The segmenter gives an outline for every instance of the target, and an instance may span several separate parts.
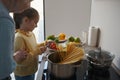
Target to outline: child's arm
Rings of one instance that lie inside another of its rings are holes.
[[[20,51],[16,51],[13,56],[14,60],[18,63],[19,63],[26,59],[27,57],[27,52],[23,50],[18,50]]]
[[[22,62],[22,61],[26,59],[27,55],[27,51],[25,51],[25,46],[24,41],[22,37],[17,37],[15,38],[14,47],[14,52],[15,52],[13,56],[15,61],[17,62],[15,63],[19,63],[18,64]]]

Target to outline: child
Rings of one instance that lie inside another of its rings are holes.
[[[21,61],[16,61],[17,65],[17,66],[14,72],[15,74],[15,76],[16,80],[34,80],[35,74],[36,70],[37,72],[38,66],[38,55],[43,53],[46,49],[45,45],[46,44],[42,43],[38,45],[36,41],[34,33],[32,32],[35,27],[37,27],[38,19],[39,21],[39,16],[38,12],[34,9],[32,8],[30,8],[26,10],[21,13],[17,14],[14,14],[14,19],[16,24],[16,28],[15,39],[14,48],[15,52],[20,49],[23,49],[27,51],[28,53],[26,57],[27,58]]]

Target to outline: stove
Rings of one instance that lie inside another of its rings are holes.
[[[84,75],[81,76],[81,72],[78,70],[76,71],[74,75],[68,78],[63,78],[65,79],[55,77],[54,75],[48,73],[47,69],[44,70],[43,79],[41,80],[120,80],[120,77],[115,71],[112,67],[112,65],[110,68],[106,70],[107,69],[103,70],[97,70],[90,67],[88,67],[88,68]]]

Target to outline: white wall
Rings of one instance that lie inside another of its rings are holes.
[[[69,36],[71,35],[76,36],[81,36],[81,32],[84,31],[88,31],[88,27],[91,26],[96,26],[100,27],[101,31],[100,42],[100,46],[104,49],[114,53],[115,55],[115,57],[114,62],[118,69],[119,68],[120,70],[120,36],[119,38],[120,32],[120,0],[92,0],[92,6],[91,4],[91,0],[45,0],[45,22],[46,32],[46,36],[51,34],[55,34],[56,35],[60,33],[60,32],[64,32],[65,33]],[[91,16],[91,22],[90,19],[90,14]]]
[[[87,31],[90,24],[91,2],[91,0],[45,0],[45,20],[46,36],[47,36],[51,34],[53,34],[57,35],[61,32],[65,33],[68,36],[72,35],[78,37],[82,36],[81,35],[82,30],[83,31]]]
[[[120,70],[120,35],[119,37],[120,33],[120,0],[92,0],[92,4],[91,17],[91,24],[89,25],[94,26],[99,26],[101,30],[101,36],[100,43],[101,47],[109,51],[114,53],[115,55],[115,57],[114,62],[118,69],[119,68]]]

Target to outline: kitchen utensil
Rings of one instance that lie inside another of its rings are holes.
[[[49,74],[51,74],[58,78],[66,79],[71,77],[76,73],[76,69],[81,68],[81,73],[83,71],[84,74],[85,72],[86,71],[82,68],[80,67],[85,67],[83,68],[87,69],[86,66],[87,68],[86,60],[81,60],[74,63],[68,64],[62,64],[58,63],[60,62],[59,54],[57,53],[51,53],[53,54],[49,54],[48,57],[48,70]]]

